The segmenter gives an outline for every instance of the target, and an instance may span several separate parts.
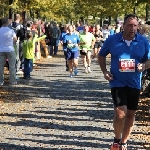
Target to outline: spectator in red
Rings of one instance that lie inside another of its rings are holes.
[[[92,33],[93,31],[93,26],[89,26],[89,32]]]
[[[93,26],[92,33],[95,33],[95,29],[96,31],[95,27],[96,26]]]

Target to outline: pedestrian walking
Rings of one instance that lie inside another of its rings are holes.
[[[141,86],[141,82],[142,72],[146,69],[150,68],[150,60],[148,59],[149,47],[148,41],[141,35],[137,33],[138,25],[138,18],[135,14],[130,14],[124,17],[123,32],[118,33],[111,36],[105,41],[103,46],[100,50],[98,58],[100,67],[104,75],[104,78],[109,81],[111,89],[111,93],[114,106],[114,116],[113,123],[115,138],[114,136],[114,141],[111,147],[111,150],[127,150],[127,142],[132,131],[135,118],[135,114],[137,109],[139,98]],[[111,53],[111,63],[110,72],[106,67],[106,56]]]

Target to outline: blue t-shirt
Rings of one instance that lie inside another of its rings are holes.
[[[83,33],[84,27],[85,26],[79,26],[78,28],[77,26],[77,30],[79,33]]]
[[[80,40],[78,35],[74,33],[71,34],[67,33],[64,37],[63,43],[67,43],[67,47],[69,43],[74,44],[74,45],[79,44]],[[78,48],[75,46],[71,47],[73,48],[66,48],[69,50],[74,51],[78,51]]]
[[[141,81],[142,73],[137,70],[137,64],[146,61],[149,57],[149,45],[147,40],[146,39],[146,38],[139,34],[136,34],[135,38],[131,41],[130,46],[128,46],[122,36],[122,33],[118,33],[118,34],[111,35],[104,43],[104,44],[99,53],[99,55],[105,57],[110,53],[111,55],[111,66],[110,71],[113,75],[113,80],[110,81],[110,87],[123,87],[127,86],[138,89],[141,89]],[[129,70],[127,71],[123,70],[125,69]]]

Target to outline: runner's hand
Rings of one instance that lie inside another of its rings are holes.
[[[74,47],[78,47],[78,44],[74,44]]]
[[[94,45],[91,45],[91,48],[94,49]]]
[[[90,58],[94,59],[96,56],[96,54],[94,54],[90,56],[92,57]]]
[[[109,81],[113,80],[113,75],[108,71],[106,71],[102,74],[104,74],[104,78]]]
[[[80,42],[81,45],[86,45],[88,43],[86,42]]]
[[[95,55],[91,55],[91,58],[94,59],[95,57]]]
[[[137,65],[137,69],[139,72],[143,72],[145,69],[145,64],[143,63],[138,63]]]

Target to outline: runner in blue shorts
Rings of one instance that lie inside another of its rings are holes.
[[[68,32],[70,32],[66,34],[64,38],[63,43],[67,43],[66,60],[67,58],[69,68],[70,76],[71,78],[73,75],[73,67],[74,69],[74,73],[76,76],[78,72],[77,68],[78,64],[78,56],[79,58],[78,50],[79,38],[77,34],[73,33],[73,26],[71,25],[68,26]]]
[[[149,50],[149,46],[148,42],[145,37],[137,33],[138,25],[138,18],[135,14],[130,14],[125,17],[123,27],[123,32],[112,35],[105,41],[103,47],[102,47],[98,57],[100,67],[104,75],[104,78],[109,81],[111,89],[111,93],[114,104],[114,118],[113,123],[115,138],[114,136],[114,141],[111,147],[111,150],[127,150],[127,141],[132,131],[133,126],[135,118],[135,113],[137,109],[140,92],[141,86],[141,82],[142,72],[146,69],[150,68],[150,61],[148,56]],[[106,69],[106,56],[111,53],[111,66],[110,71]]]

